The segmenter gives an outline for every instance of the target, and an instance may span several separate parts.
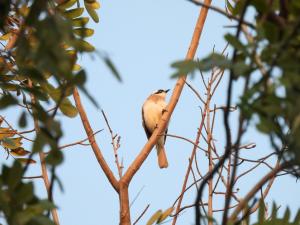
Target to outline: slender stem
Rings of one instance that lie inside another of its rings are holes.
[[[114,135],[113,131],[110,126],[107,118],[104,111],[102,109],[101,111],[107,126],[111,135],[111,145],[112,143],[114,153],[115,161],[118,170],[119,178],[123,177],[122,176],[122,166],[119,162],[118,151],[120,145],[119,144],[119,140],[120,140],[118,135]]]
[[[53,196],[51,196],[49,176],[48,175],[45,159],[45,154],[42,150],[38,153],[39,155],[41,168],[42,170],[42,178],[44,182],[47,191],[48,197],[48,199],[53,202]],[[54,223],[57,225],[59,225],[59,219],[57,211],[56,207],[55,209],[54,207],[51,211]],[[36,133],[40,132],[39,124],[38,120],[37,115],[38,114],[34,113],[33,114],[34,125]],[[36,104],[36,100],[34,95],[32,94],[30,94],[31,101],[33,106]],[[32,88],[32,83],[30,79],[28,83],[29,84],[29,88]],[[34,111],[34,108],[33,109]]]
[[[209,173],[211,173],[213,169],[212,150],[211,144],[212,140],[212,130],[210,124],[210,110],[211,90],[211,82],[208,83],[207,92],[207,97],[208,95],[207,102],[207,116],[206,120],[207,134],[208,156],[209,160]],[[208,180],[208,184],[209,188],[208,193],[208,225],[213,225],[213,219],[212,221],[213,215],[213,176],[212,178]]]
[[[277,173],[284,169],[284,168],[288,168],[289,165],[286,163],[287,164],[282,164],[277,166],[274,170],[271,171],[262,178],[248,193],[238,205],[234,211],[229,218],[229,221],[234,221],[236,220],[238,215],[244,208],[250,200],[261,188],[267,181],[275,177]]]
[[[150,205],[149,203],[140,215],[135,221],[133,224],[133,225],[137,224],[140,219],[141,219],[148,209]]]

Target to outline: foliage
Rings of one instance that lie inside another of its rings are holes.
[[[35,196],[32,182],[22,182],[29,163],[35,162],[32,158],[35,153],[42,151],[46,145],[52,150],[47,154],[45,161],[52,170],[51,187],[58,178],[54,173],[55,167],[63,161],[63,155],[58,149],[58,143],[63,134],[60,123],[56,118],[57,112],[61,111],[66,117],[76,117],[77,109],[69,99],[75,86],[79,87],[97,107],[97,104],[84,87],[86,75],[83,69],[76,63],[78,54],[94,52],[96,48],[85,39],[94,34],[94,30],[87,27],[90,18],[83,16],[85,9],[94,22],[99,22],[99,17],[96,11],[101,6],[97,0],[83,0],[84,8],[80,7],[79,0],[17,1],[8,0],[0,3],[0,40],[2,47],[0,51],[0,109],[6,109],[10,107],[18,107],[21,113],[19,119],[19,126],[23,128],[27,126],[29,119],[34,119],[36,136],[33,145],[32,151],[25,150],[23,146],[23,138],[20,132],[9,125],[1,115],[0,128],[0,144],[7,154],[16,159],[12,166],[3,166],[0,177],[0,210],[8,223],[17,225],[28,224],[54,224],[48,218],[47,212],[56,207],[49,201],[40,199]],[[118,73],[110,61],[114,73]]]
[[[300,164],[300,141],[299,137],[300,133],[300,117],[299,113],[300,109],[300,79],[299,75],[300,69],[300,64],[298,63],[300,59],[299,49],[300,43],[300,6],[299,1],[258,1],[254,0],[246,1],[231,1],[227,0],[227,12],[238,19],[239,23],[235,34],[229,33],[224,36],[232,51],[231,57],[227,57],[219,53],[213,53],[201,60],[195,61],[180,61],[171,65],[177,70],[173,76],[174,78],[188,73],[192,74],[199,70],[206,71],[215,67],[225,68],[230,72],[230,81],[241,80],[245,83],[245,91],[241,96],[239,104],[244,119],[249,122],[254,121],[258,130],[268,135],[271,143],[275,150],[279,153],[283,153],[286,160],[294,160],[293,163]],[[251,7],[254,13],[253,17],[249,14],[244,15],[244,7],[247,13]],[[242,22],[245,21],[253,21],[253,27],[249,27]]]
[[[47,211],[55,207],[52,203],[47,200],[41,200],[37,198],[34,194],[33,182],[26,183],[22,181],[23,169],[21,165],[18,161],[15,161],[12,167],[2,166],[2,169],[0,179],[0,211],[5,215],[6,221],[10,224],[20,225],[25,224],[39,224],[50,225],[54,224],[46,215]]]
[[[291,222],[290,213],[290,209],[287,207],[282,218],[279,218],[277,214],[278,210],[278,208],[275,203],[273,203],[271,216],[267,218],[266,217],[266,210],[265,205],[263,201],[260,201],[260,205],[258,215],[258,221],[252,225],[299,225],[300,223],[300,211],[299,209],[294,219]]]

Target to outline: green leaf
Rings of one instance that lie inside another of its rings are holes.
[[[284,221],[287,225],[289,223],[290,215],[291,214],[290,211],[289,207],[287,207],[283,217],[283,223]]]
[[[265,219],[265,205],[263,200],[260,200],[259,204],[258,219],[259,223],[262,223]]]
[[[91,45],[91,44],[86,41],[82,40],[76,40],[74,44],[74,46],[75,46],[77,50],[82,51],[89,52],[93,52],[95,49],[95,47]]]
[[[10,106],[17,104],[18,102],[15,98],[10,95],[3,95],[3,96],[0,100],[0,109],[4,109],[9,107]]]
[[[58,165],[63,162],[63,155],[61,151],[59,150],[53,150],[47,155],[46,160],[46,162],[51,165]]]
[[[93,104],[98,110],[99,108],[99,106],[97,102],[89,93],[83,86],[79,86],[80,89],[87,97]]]
[[[5,172],[8,174],[4,177],[6,178],[6,183],[8,186],[10,190],[10,191],[14,192],[14,191],[17,186],[21,181],[22,176],[23,174],[23,170],[21,164],[15,161],[12,167],[8,169],[9,171]]]
[[[86,25],[89,21],[89,18],[87,17],[79,17],[81,18],[72,19],[72,26],[75,27],[82,27]]]
[[[299,225],[300,223],[300,210],[298,210],[293,222],[293,225]]]
[[[151,217],[146,224],[147,225],[153,225],[151,224],[157,223],[157,222],[161,216],[162,214],[162,210],[159,210],[155,212]]]
[[[43,84],[43,87],[49,94],[54,101],[60,105],[58,106],[62,113],[69,117],[75,117],[77,114],[78,113],[76,107],[75,108],[67,97],[65,97],[64,98],[62,94],[62,90],[59,88],[55,88],[49,83],[45,84]],[[65,96],[68,93],[64,93]],[[64,91],[67,91],[66,88]],[[63,99],[61,99],[62,97],[63,97]]]
[[[65,17],[70,18],[68,19],[73,19],[77,17],[79,17],[83,14],[84,8],[78,8],[74,9],[68,10],[64,12]]]
[[[30,224],[39,225],[54,225],[56,224],[47,217],[45,216],[37,216],[33,217],[30,221]]]
[[[94,30],[89,28],[75,28],[77,29],[73,29],[74,34],[75,34],[81,37],[89,37],[93,35],[94,34]]]
[[[109,57],[104,57],[104,61],[105,63],[111,71],[112,73],[119,82],[122,82],[121,76],[120,75],[116,68],[112,62]]]
[[[160,223],[163,221],[173,212],[174,208],[175,207],[171,207],[169,208],[163,212],[157,222]]]
[[[250,3],[250,4],[254,6],[258,12],[263,12],[267,11],[268,7],[267,3],[265,1],[257,0],[251,0]]]
[[[63,10],[71,7],[78,1],[76,0],[66,0],[66,1],[62,3],[57,6],[60,10]]]
[[[19,126],[23,128],[27,126],[26,112],[24,111],[23,111],[19,119]]]
[[[78,113],[77,108],[74,106],[72,104],[68,98],[64,98],[61,103],[60,102],[59,108],[63,114],[69,117],[76,117]]]
[[[22,211],[17,214],[18,224],[41,224],[42,225],[44,223],[36,223],[36,216],[41,214],[45,212],[46,210],[50,210],[54,208],[55,207],[53,204],[46,200],[42,200],[35,204],[31,205],[29,205],[26,209]],[[48,224],[52,224],[50,223],[45,223]],[[38,218],[40,218],[40,216],[37,217]],[[33,222],[34,220],[35,222]],[[31,222],[32,220],[32,223]]]
[[[189,60],[185,60],[176,62],[171,65],[174,68],[178,70],[170,77],[175,78],[180,76],[184,76],[191,73],[195,72],[195,70],[207,71],[215,67],[218,67],[222,69],[229,68],[233,67],[232,66],[232,62],[222,55],[215,53],[211,54],[205,58],[199,61]]]
[[[233,35],[231,34],[227,34],[223,37],[228,41],[228,43],[236,49],[242,51],[245,55],[249,55],[248,54],[246,46],[243,45],[242,42]]]
[[[277,217],[277,209],[278,211],[276,203],[274,202],[273,201],[272,211],[271,218],[274,219]]]
[[[72,82],[75,84],[79,86],[83,86],[83,85],[86,81],[86,74],[84,70],[80,70],[75,76]]]
[[[193,60],[185,60],[183,61],[179,61],[172,64],[171,63],[171,67],[175,68],[177,71],[170,77],[175,78],[187,75],[195,71],[198,67],[198,62],[197,62]]]
[[[23,183],[19,185],[17,191],[14,192],[14,196],[15,198],[18,202],[18,204],[22,204],[26,203],[30,201],[34,198],[33,192],[34,190],[33,183],[29,182],[31,183]]]
[[[232,14],[234,9],[229,0],[226,0],[226,8],[230,13],[231,14]]]

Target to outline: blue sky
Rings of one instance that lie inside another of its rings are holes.
[[[173,71],[170,65],[174,61],[183,59],[187,51],[199,10],[199,8],[184,0],[178,1],[165,0],[161,1],[147,0],[143,1],[133,0],[122,1],[110,0],[103,0],[99,11],[100,19],[100,24],[90,24],[95,30],[95,35],[88,40],[101,52],[109,55],[122,76],[123,83],[117,82],[103,63],[96,55],[92,57],[83,55],[78,62],[86,69],[88,75],[87,88],[98,102],[107,115],[112,129],[121,136],[121,147],[118,154],[124,161],[125,169],[129,166],[146,142],[146,138],[141,122],[141,107],[145,99],[153,90],[173,88],[175,80],[169,79]],[[65,162],[56,170],[63,183],[64,189],[63,193],[56,187],[54,198],[59,208],[59,216],[62,224],[84,225],[109,224],[118,224],[119,210],[118,196],[108,182],[89,147],[76,146],[65,150]],[[169,208],[180,193],[181,188],[189,157],[192,149],[191,145],[176,139],[168,138],[166,146],[169,163],[169,168],[165,170],[160,170],[157,164],[156,153],[152,152],[147,159],[132,181],[129,189],[131,202],[140,191],[141,192],[131,208],[131,216],[133,222],[149,203],[150,207],[139,224],[144,224],[156,210]],[[170,123],[169,132],[193,139],[195,138],[200,119],[199,102],[190,90],[185,88]],[[231,24],[229,20],[211,11],[208,16],[197,53],[198,58],[205,57],[215,45],[216,51],[221,51],[226,44],[221,36],[228,31],[223,26]],[[107,161],[117,176],[110,136],[100,112],[82,95],[83,102],[94,130],[106,129],[97,135],[97,141]],[[288,204],[293,208],[299,207],[299,200],[295,197],[299,186],[294,179],[287,177],[279,177],[275,182],[271,191],[266,200],[270,205],[274,199],[282,208]],[[77,116],[75,119],[62,118],[64,130],[64,137],[60,144],[65,144],[79,140],[86,137],[80,120]],[[257,147],[244,153],[249,157],[256,158],[268,154],[271,149],[265,137],[255,131],[253,124],[244,142],[255,142]],[[241,198],[259,178],[268,171],[264,166],[241,180],[239,193]],[[215,137],[217,146],[221,149],[224,145],[224,129],[222,123],[222,114],[218,113],[216,122]],[[224,105],[226,74],[217,92],[212,104]],[[193,209],[186,211],[178,220],[177,225],[193,224]],[[195,189],[191,189],[184,200],[182,205],[187,205],[193,203],[195,196]],[[199,91],[204,96],[204,91],[199,75],[190,81]],[[36,187],[40,196],[46,196],[42,181],[35,181]],[[204,155],[200,160],[200,169],[206,170],[207,161]],[[39,175],[39,168],[37,164],[30,171],[30,175]],[[213,4],[224,7],[223,1],[215,0]],[[6,119],[14,120],[17,116],[11,113]],[[5,160],[5,155],[1,152],[1,162]],[[217,208],[221,207],[220,201],[216,199]],[[232,115],[233,127],[236,123]]]

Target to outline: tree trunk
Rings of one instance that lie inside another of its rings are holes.
[[[120,181],[119,191],[120,207],[120,225],[131,225],[130,213],[129,202],[128,185],[121,180]]]

